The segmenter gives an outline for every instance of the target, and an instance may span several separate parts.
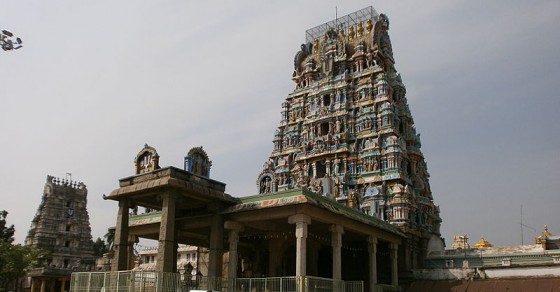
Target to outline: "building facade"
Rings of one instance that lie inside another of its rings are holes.
[[[560,237],[552,235],[545,225],[543,232],[535,240],[535,244],[508,246],[495,246],[483,237],[471,247],[468,242],[468,237],[464,235],[455,236],[455,240],[451,249],[431,252],[426,259],[424,268],[412,270],[416,281],[411,285],[410,291],[454,291],[458,289],[464,291],[560,291]]]
[[[48,175],[46,181],[41,202],[33,219],[27,236],[25,240],[25,245],[32,246],[43,249],[49,252],[49,257],[45,259],[43,268],[31,270],[28,274],[30,281],[29,286],[31,291],[69,291],[70,274],[74,271],[95,270],[95,258],[93,252],[93,244],[87,208],[87,189],[85,183],[74,181],[68,178],[59,178]]]
[[[377,13],[372,6],[306,31],[306,42],[295,55],[292,79],[295,83],[295,90],[286,97],[281,110],[282,117],[273,139],[274,148],[257,179],[259,193],[272,193],[293,188],[302,187],[397,226],[408,236],[404,252],[409,253],[407,266],[417,268],[426,255],[430,240],[441,241],[439,207],[434,204],[429,182],[429,175],[421,148],[420,135],[416,130],[406,97],[406,88],[396,70],[389,33],[389,20],[385,15]]]
[[[206,249],[194,246],[185,245],[187,246],[179,246],[177,250],[177,264],[176,269],[179,273],[196,275],[197,272],[203,275],[207,274],[207,263],[208,265],[207,256],[208,252]],[[156,271],[158,249],[155,247],[146,247],[138,252],[138,262],[135,268],[145,271]]]

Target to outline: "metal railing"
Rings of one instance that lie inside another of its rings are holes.
[[[118,272],[94,272],[72,273],[70,291],[75,292],[186,292],[193,290],[233,292],[322,292],[330,291],[351,292],[364,292],[364,281],[344,281],[310,276],[290,277],[252,278],[240,278],[234,279],[229,283],[227,279],[186,275],[174,273],[167,273],[143,271],[122,271]],[[390,290],[378,290],[382,291],[392,291]]]
[[[235,279],[235,291],[243,292],[246,291],[296,291],[297,283],[296,277],[272,277],[270,278],[239,278]]]
[[[320,38],[324,36],[327,30],[332,29],[338,29],[339,26],[343,26],[345,28],[357,25],[357,23],[366,21],[366,20],[370,19],[375,22],[379,17],[379,15],[375,9],[371,6],[359,10],[344,16],[338,17],[336,19],[309,29],[306,32],[306,43],[311,43],[315,39]]]
[[[201,290],[226,291],[227,286],[222,284],[228,283],[219,278],[197,276],[183,275],[175,273],[168,273],[145,271],[121,271],[117,272],[111,272],[73,273],[71,277],[71,282],[70,291],[75,292],[166,292],[168,291],[187,292],[191,290]]]

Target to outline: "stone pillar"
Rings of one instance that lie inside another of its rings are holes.
[[[378,241],[376,237],[372,236],[369,236],[368,238],[369,268],[369,292],[373,292],[377,291],[377,260],[376,256],[377,250],[377,245]]]
[[[176,211],[175,206],[175,196],[169,193],[167,193],[162,195],[162,203],[160,229],[158,244],[158,250],[156,268],[156,272],[176,272],[177,250],[177,246],[175,240],[175,215]]]
[[[46,290],[46,281],[43,279],[41,279],[41,286],[40,290],[41,292],[45,292]]]
[[[211,227],[209,247],[209,253],[208,276],[210,278],[222,278],[223,250],[223,242],[224,224],[222,216],[218,214],[216,209],[216,213],[212,215],[211,222]]]
[[[342,239],[342,235],[344,231],[343,227],[339,225],[332,225],[328,228],[331,232],[332,257],[332,274],[333,280],[337,281],[342,280],[341,270],[342,260],[341,255]]]
[[[297,214],[289,217],[287,221],[291,224],[296,224],[296,229],[295,233],[296,237],[296,276],[306,276],[306,258],[307,254],[306,249],[307,225],[311,223],[310,217],[304,214]]]
[[[128,253],[129,257],[128,262],[128,270],[131,270],[135,268],[135,263],[134,248],[134,244],[138,242],[137,237],[138,236],[130,235],[129,234],[128,245]]]
[[[312,168],[312,178],[317,178],[317,162],[314,162],[311,164]]]
[[[398,252],[398,245],[395,243],[390,243],[390,250],[391,266],[392,284],[394,287],[398,287],[398,256],[397,258]]]
[[[33,278],[31,278],[31,283],[30,292],[35,292],[35,281],[37,281]]]
[[[60,292],[64,292],[66,291],[65,288],[67,279],[61,279],[61,288]]]
[[[224,224],[224,228],[229,230],[228,238],[229,244],[229,251],[228,274],[228,291],[232,292],[235,291],[234,280],[237,276],[238,258],[238,252],[239,232],[243,231],[244,227],[240,223],[232,221],[226,221]]]
[[[117,216],[117,220],[114,238],[114,255],[111,268],[111,271],[122,271],[128,269],[128,235],[129,213],[129,202],[127,199],[119,201],[119,208]]]

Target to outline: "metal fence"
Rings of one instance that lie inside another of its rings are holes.
[[[235,292],[256,291],[276,291],[280,292],[297,291],[297,282],[296,277],[274,277],[270,278],[237,278],[235,281]]]
[[[72,273],[70,292],[187,292],[193,290],[213,291],[258,292],[323,292],[330,291],[353,292],[364,292],[363,281],[336,281],[331,279],[308,276],[300,277],[243,278],[238,278],[231,281],[229,290],[226,279],[168,273],[141,271],[123,271],[117,272]]]
[[[369,19],[375,22],[379,17],[379,15],[375,9],[371,6],[359,10],[344,16],[336,17],[336,19],[307,30],[306,33],[306,43],[311,43],[314,39],[318,39],[324,36],[326,32],[330,29],[338,29],[340,25],[345,29],[350,26],[354,26]]]
[[[109,272],[75,273],[72,274],[70,291],[75,292],[165,292],[171,291],[176,292],[187,292],[193,290],[202,290],[225,291],[227,287],[223,285],[225,282],[220,278],[212,278],[208,277],[184,275],[173,273],[169,273],[142,271],[121,271],[119,272]]]

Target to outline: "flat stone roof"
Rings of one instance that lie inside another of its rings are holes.
[[[334,200],[317,194],[305,189],[293,189],[291,190],[246,197],[237,198],[238,203],[227,207],[223,213],[234,213],[253,210],[264,209],[291,205],[306,204],[310,204],[323,209],[326,209],[334,213],[389,232],[402,237],[407,237],[397,227],[380,219],[363,213],[358,210],[350,208],[337,202]]]

